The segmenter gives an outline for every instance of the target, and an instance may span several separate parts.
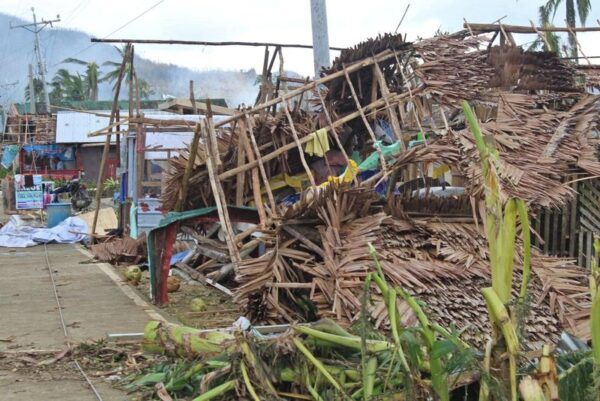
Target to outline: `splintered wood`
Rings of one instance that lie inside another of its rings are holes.
[[[600,117],[600,98],[586,90],[600,84],[595,68],[577,68],[552,54],[529,52],[515,46],[493,46],[494,38],[462,32],[406,43],[401,35],[384,35],[343,51],[321,78],[282,94],[263,78],[259,105],[242,109],[203,130],[203,140],[193,142],[190,151],[173,158],[162,197],[165,207],[181,206],[182,210],[217,205],[225,237],[220,239],[231,256],[203,258],[197,269],[214,268],[228,261],[235,274],[234,298],[255,322],[273,323],[307,321],[329,316],[346,325],[355,322],[361,313],[364,279],[375,267],[367,245],[374,246],[387,280],[417,296],[439,324],[464,329],[467,341],[482,346],[489,331],[484,301],[478,290],[490,282],[489,261],[480,212],[483,188],[479,158],[471,133],[466,129],[461,103],[466,100],[475,110],[485,136],[498,149],[499,157],[492,167],[498,170],[502,199],[522,198],[534,214],[541,208],[561,208],[578,195],[565,178],[600,176],[598,128]],[[532,257],[531,308],[526,332],[531,347],[557,340],[562,329],[587,339],[590,333],[585,324],[590,306],[585,272],[569,261],[547,256],[536,250]],[[228,221],[227,205],[255,207],[261,223],[240,239]],[[368,312],[374,325],[387,327],[386,307],[374,285]],[[403,324],[411,326],[416,320],[409,307],[398,300]],[[306,151],[306,145],[317,139],[323,154]],[[515,256],[517,279],[521,273],[521,243]],[[265,71],[271,71],[274,55],[269,66],[265,57]]]

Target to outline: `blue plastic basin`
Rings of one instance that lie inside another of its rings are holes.
[[[69,202],[67,203],[51,203],[47,204],[47,227],[50,228],[56,226],[66,219],[71,216],[71,203]]]

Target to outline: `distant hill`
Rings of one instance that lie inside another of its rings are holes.
[[[162,94],[184,97],[189,96],[189,80],[195,80],[196,97],[225,98],[231,107],[235,107],[241,103],[253,104],[259,87],[255,85],[257,76],[254,69],[243,71],[209,70],[205,71],[196,71],[176,65],[154,62],[137,56],[134,62],[138,76],[147,81],[155,92],[154,98],[160,98]],[[10,30],[9,23],[22,24],[28,22],[0,12],[0,104],[24,100],[24,90],[28,82],[27,65],[35,62],[33,47],[33,34],[22,29]],[[41,33],[42,49],[48,68],[47,80],[50,81],[58,69],[65,68],[73,72],[82,71],[82,67],[71,64],[60,64],[64,59],[72,56],[78,51],[90,45],[90,35],[80,31],[57,28],[46,29]],[[86,61],[95,61],[100,65],[106,61],[120,61],[120,56],[114,47],[108,44],[97,44],[78,57]],[[110,99],[111,85],[102,84],[99,93],[100,100]]]

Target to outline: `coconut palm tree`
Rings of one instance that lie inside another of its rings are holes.
[[[84,78],[78,73],[75,75],[71,74],[67,69],[59,69],[56,73],[51,83],[53,89],[50,95],[55,99],[59,101],[62,100],[74,100],[79,101],[87,99],[86,92],[86,86]]]
[[[566,20],[569,27],[575,28],[577,15],[582,26],[585,26],[586,20],[592,7],[591,4],[591,0],[565,0],[566,12]],[[540,19],[543,26],[549,26],[554,18],[559,8],[563,2],[563,0],[548,0],[547,3],[540,7],[539,11],[540,15]],[[578,57],[578,52],[575,32],[568,34],[569,48],[570,57]]]
[[[116,81],[119,75],[120,67],[122,63],[113,61],[106,61],[101,65],[112,67],[112,70],[104,74],[104,75],[100,80],[100,82],[107,82],[111,83],[115,82],[116,87]],[[124,72],[126,80],[130,80],[129,79],[132,72],[130,60],[126,60],[125,68]],[[119,47],[117,46],[113,46],[119,54],[122,59],[126,57],[125,56],[126,46]],[[113,91],[115,88],[113,86]]]
[[[35,97],[35,101],[36,103],[41,102],[43,102],[43,98],[42,94],[43,90],[43,84],[41,79],[39,78],[33,78],[33,84]],[[24,95],[26,102],[30,102],[31,99],[30,88],[28,84],[25,88]]]
[[[85,66],[85,72],[84,76],[85,90],[86,98],[89,100],[98,101],[98,88],[100,72],[100,66],[95,62],[88,62],[78,59],[72,58],[68,58],[63,61],[63,63],[70,63]]]
[[[121,64],[121,62],[107,61],[101,65],[113,67],[111,68],[113,69],[103,75],[99,82],[105,82],[114,83],[113,90],[116,90],[116,81],[119,75]],[[140,95],[140,98],[147,99],[151,95],[155,93],[151,88],[149,83],[142,79],[138,79]],[[128,59],[125,64],[124,77],[126,82],[130,80],[132,72],[131,63]],[[126,46],[118,47],[119,46],[114,46],[121,58],[125,57]]]

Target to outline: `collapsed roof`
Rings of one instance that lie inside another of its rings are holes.
[[[343,51],[322,78],[290,92],[274,94],[253,108],[242,110],[220,122],[204,121],[195,127],[202,135],[191,161],[189,151],[172,160],[162,201],[167,208],[192,209],[208,206],[249,205],[258,208],[266,252],[260,257],[233,258],[240,244],[228,240],[239,286],[234,295],[255,319],[273,322],[303,320],[330,315],[350,323],[359,313],[363,277],[374,268],[366,245],[373,242],[390,281],[406,288],[425,301],[442,325],[472,326],[471,340],[479,345],[488,329],[479,289],[490,281],[486,243],[478,217],[482,196],[481,164],[471,136],[466,127],[460,104],[466,100],[475,109],[485,136],[499,151],[500,161],[496,164],[504,198],[519,197],[532,209],[562,206],[576,194],[565,180],[600,175],[598,156],[599,97],[588,90],[598,84],[596,77],[549,53],[525,51],[515,46],[493,46],[487,36],[461,32],[408,43],[399,35],[384,35]],[[586,323],[590,305],[584,271],[568,261],[535,253],[533,260],[531,342],[555,341],[563,329],[585,338],[590,335]],[[432,187],[461,187],[457,195],[444,200],[434,196]],[[376,323],[385,325],[384,307],[376,303],[369,310]],[[403,318],[407,324],[413,319],[407,306]],[[236,234],[223,222],[229,239]],[[521,252],[516,254],[518,276]]]

